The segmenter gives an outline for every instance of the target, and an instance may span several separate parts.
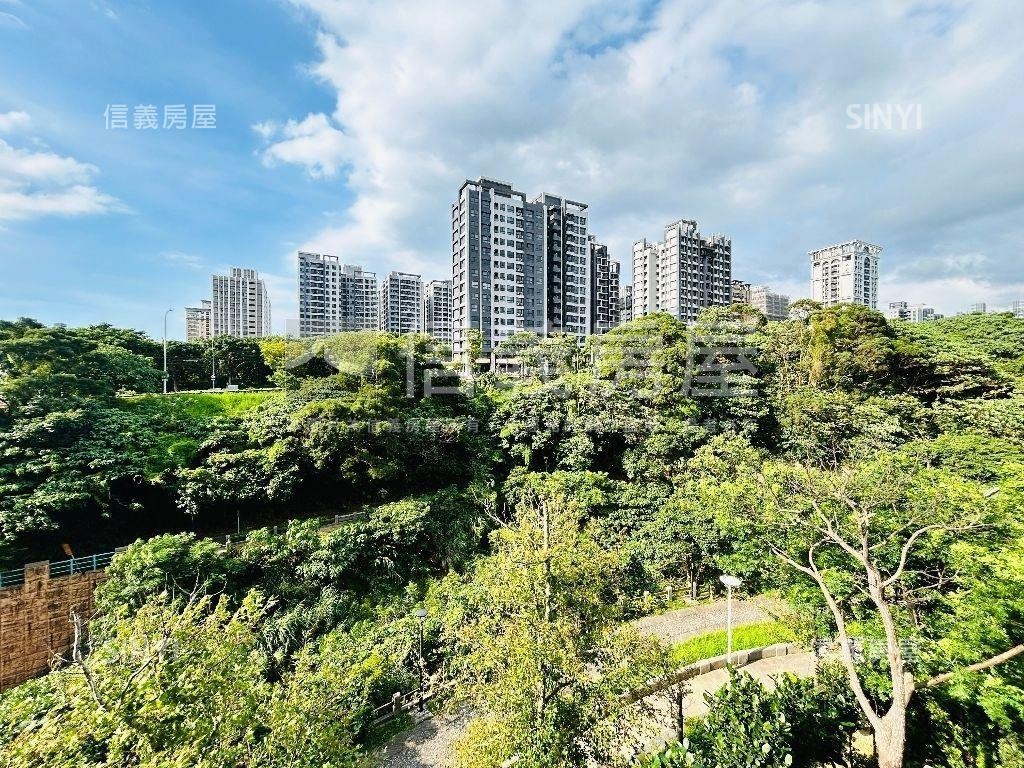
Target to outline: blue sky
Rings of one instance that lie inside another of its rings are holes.
[[[299,247],[323,249],[377,270],[408,269],[433,279],[448,273],[448,207],[462,179],[483,175],[510,180],[526,193],[556,192],[591,204],[591,228],[625,264],[634,239],[659,237],[663,224],[683,216],[734,238],[734,275],[803,296],[809,291],[806,250],[858,237],[883,245],[882,300],[927,301],[953,313],[978,300],[1000,307],[1024,294],[1024,105],[1018,95],[1024,76],[1024,8],[1018,3],[802,0],[570,0],[366,2],[331,0],[181,2],[0,0],[0,318],[24,315],[71,324],[110,322],[160,334],[164,308],[173,307],[171,336],[182,337],[182,308],[207,295],[210,274],[234,265],[258,268],[271,286],[276,328],[295,315],[294,260]],[[217,129],[107,130],[103,110],[111,104],[164,105],[216,104]],[[921,123],[875,131],[850,128],[849,105],[918,105]]]

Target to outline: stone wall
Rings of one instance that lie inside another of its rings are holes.
[[[51,577],[49,561],[25,565],[24,584],[0,589],[0,692],[49,671],[54,661],[68,654],[73,636],[74,626],[71,617],[73,609],[85,620],[92,617],[95,587],[106,578],[102,570]]]

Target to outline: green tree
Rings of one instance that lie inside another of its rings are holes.
[[[497,766],[515,755],[522,766],[583,766],[591,759],[608,763],[635,737],[641,708],[628,706],[622,696],[664,670],[665,656],[656,642],[616,622],[616,559],[579,528],[579,513],[557,496],[521,506],[516,521],[492,534],[493,554],[478,561],[463,584],[453,585],[444,634],[455,684],[453,706],[476,713],[457,749],[462,766]]]

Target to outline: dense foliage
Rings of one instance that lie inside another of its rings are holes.
[[[458,752],[466,765],[562,766],[633,761],[643,749],[643,719],[623,703],[628,693],[664,672],[672,654],[632,629],[628,619],[661,607],[666,591],[695,600],[714,592],[720,574],[738,574],[750,592],[776,590],[801,615],[800,638],[842,639],[840,664],[809,681],[786,681],[774,693],[741,676],[711,700],[709,716],[651,765],[856,765],[852,733],[860,728],[894,736],[908,766],[1017,765],[1024,748],[1024,654],[970,672],[965,669],[1024,644],[1024,387],[1024,321],[1007,315],[958,317],[920,325],[892,323],[862,306],[807,307],[789,322],[768,322],[749,306],[708,309],[692,329],[665,315],[649,315],[578,346],[570,339],[514,336],[498,351],[509,358],[488,372],[446,370],[425,338],[354,332],[306,346],[275,338],[217,352],[233,383],[280,385],[275,391],[159,394],[163,349],[141,334],[104,327],[69,329],[21,321],[0,324],[0,559],[6,563],[145,537],[115,559],[86,642],[54,673],[0,698],[0,746],[16,765],[347,765],[363,756],[377,738],[372,713],[425,672],[447,692],[442,703],[472,717]],[[211,362],[200,347],[170,346],[171,390],[202,387]],[[196,535],[258,524],[269,525],[227,549]],[[415,608],[427,609],[421,666]],[[324,529],[317,516],[361,513]]]

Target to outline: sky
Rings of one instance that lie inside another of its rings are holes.
[[[733,239],[733,276],[800,297],[810,295],[808,250],[857,238],[881,245],[880,307],[893,300],[925,302],[950,315],[980,300],[1000,309],[1024,294],[1024,3],[1015,0],[912,2],[908,0],[414,0],[180,0],[0,0],[0,318],[27,316],[74,325],[108,322],[162,336],[166,308],[171,339],[184,337],[183,308],[209,295],[210,275],[237,266],[259,269],[270,289],[275,331],[297,316],[296,250],[328,252],[382,274],[397,268],[431,279],[450,277],[450,206],[465,178],[501,178],[530,195],[550,192],[588,203],[590,228],[629,272],[633,241],[660,238],[665,223],[696,218],[703,233],[723,232]],[[204,107],[214,112],[212,128],[193,126]],[[118,104],[127,107],[127,128],[118,127]],[[170,118],[184,105],[185,125]]]

